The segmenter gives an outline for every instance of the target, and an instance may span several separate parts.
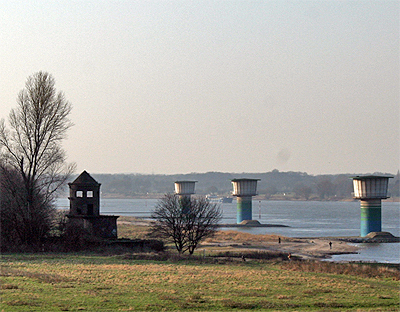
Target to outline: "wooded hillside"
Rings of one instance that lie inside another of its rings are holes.
[[[270,172],[258,173],[234,173],[212,172],[168,175],[154,174],[149,175],[145,174],[91,174],[101,185],[102,197],[129,197],[156,196],[162,194],[174,192],[174,182],[180,180],[193,180],[198,181],[196,184],[196,194],[204,195],[211,194],[229,196],[232,190],[231,180],[235,178],[256,178],[261,180],[258,183],[258,192],[260,196],[266,199],[300,199],[307,200],[311,199],[326,200],[334,200],[351,199],[353,190],[352,181],[350,177],[356,174],[319,175],[315,176],[302,172],[281,172],[276,169]],[[389,193],[391,197],[399,197],[399,171],[392,180],[390,178]]]

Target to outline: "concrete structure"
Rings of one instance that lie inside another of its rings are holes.
[[[69,224],[73,226],[79,226],[85,229],[90,234],[98,237],[107,238],[117,238],[117,225],[116,221],[119,216],[100,215],[100,186],[102,185],[95,180],[84,170],[72,183],[68,183],[70,190],[70,196],[68,197],[70,202],[70,210],[67,216],[69,220]]]
[[[358,176],[352,177],[353,181],[354,195],[354,199],[360,199],[361,213],[361,236],[363,237],[367,236],[370,232],[382,232],[381,201],[383,199],[389,198],[387,194],[389,178],[393,178],[393,176],[384,176],[366,175],[364,176]]]
[[[252,196],[257,195],[257,182],[260,179],[251,179],[244,178],[240,179],[232,179],[233,190],[232,195],[237,197],[237,222],[238,224],[244,221],[248,220],[252,220]]]

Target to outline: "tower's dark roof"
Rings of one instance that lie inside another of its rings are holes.
[[[387,178],[394,178],[394,176],[390,175],[358,175],[360,176],[355,176],[349,177],[355,180],[363,180],[370,179]]]
[[[238,178],[230,180],[233,182],[248,181],[260,181],[261,179],[245,178]]]
[[[99,184],[94,178],[90,176],[90,174],[85,171],[84,171],[70,184],[88,184],[99,185]]]

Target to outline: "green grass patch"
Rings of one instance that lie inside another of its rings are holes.
[[[197,260],[173,261],[138,260],[128,256],[102,256],[87,254],[63,254],[29,255],[3,255],[1,261],[1,311],[172,311],[190,310],[195,311],[243,311],[252,310],[275,311],[399,311],[399,281],[393,278],[380,276],[369,277],[325,272],[313,272],[309,269],[300,270],[286,267],[279,262],[264,262],[258,261],[213,263],[201,262]]]

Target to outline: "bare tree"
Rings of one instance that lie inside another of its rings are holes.
[[[19,197],[15,202],[16,207],[12,210],[18,226],[23,229],[19,231],[19,240],[23,243],[28,244],[37,243],[47,234],[50,227],[49,222],[45,216],[51,213],[55,193],[63,184],[74,169],[74,165],[67,165],[65,153],[61,146],[61,142],[66,136],[66,132],[72,125],[68,117],[71,111],[71,105],[65,98],[62,92],[56,92],[54,78],[46,72],[37,72],[26,80],[25,88],[19,94],[17,100],[17,108],[11,110],[9,117],[9,130],[3,118],[0,122],[0,169],[4,178],[11,173],[19,175],[13,180],[21,183],[12,187],[8,181],[1,180],[3,188],[8,193],[8,197]],[[5,210],[2,202],[2,213],[10,213],[9,209]],[[19,191],[15,192],[18,187]]]
[[[181,199],[177,196],[172,194],[166,194],[159,202],[152,214],[152,218],[155,219],[152,226],[152,234],[168,239],[173,242],[179,253],[182,254],[188,250],[191,255],[200,242],[207,237],[211,237],[215,233],[218,223],[222,219],[222,214],[219,205],[209,202],[206,198],[202,197],[189,199],[185,198]]]

